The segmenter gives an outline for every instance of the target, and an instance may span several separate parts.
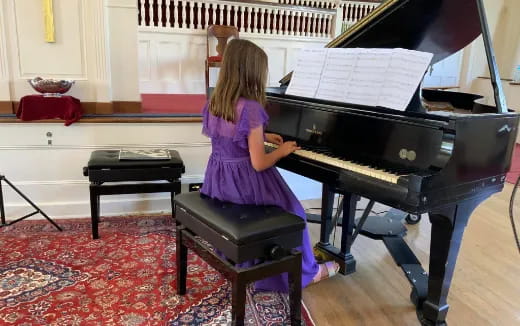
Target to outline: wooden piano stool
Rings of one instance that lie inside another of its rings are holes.
[[[92,153],[87,167],[84,167],[83,172],[84,176],[88,176],[90,183],[90,197],[92,228],[92,235],[94,240],[99,238],[98,228],[100,211],[100,195],[111,195],[166,192],[171,193],[172,214],[175,209],[173,200],[176,194],[180,193],[181,189],[180,176],[186,171],[182,160],[178,152],[174,150],[170,150],[171,159],[167,160],[145,160],[123,161],[119,160],[119,150],[99,150]],[[151,183],[154,181],[168,181],[164,183]]]
[[[283,273],[288,272],[291,325],[301,325],[301,262],[301,252],[292,249],[301,245],[302,235],[305,225],[303,220],[276,207],[266,206],[239,205],[220,202],[203,196],[198,191],[177,196],[174,200],[176,204],[176,234],[177,294],[186,295],[187,267],[187,250],[191,249],[232,283],[232,325],[244,325],[247,284],[252,282]],[[247,268],[236,267],[236,264],[261,260],[260,264]],[[214,249],[219,250],[226,258],[217,255]]]

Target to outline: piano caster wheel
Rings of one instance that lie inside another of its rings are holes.
[[[417,215],[407,214],[405,221],[410,225],[414,225],[420,222],[421,218],[421,215]]]
[[[446,321],[445,321],[438,323],[434,323],[428,320],[424,319],[422,312],[420,309],[417,309],[416,312],[417,317],[421,325],[422,326],[446,326],[448,325]]]

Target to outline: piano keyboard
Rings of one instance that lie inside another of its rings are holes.
[[[335,158],[322,154],[303,149],[301,150],[296,150],[293,154],[304,158],[309,159],[320,162],[343,169],[375,178],[391,183],[397,184],[397,180],[398,180],[400,176],[389,172],[369,167],[348,161]],[[264,142],[265,146],[273,148],[278,148],[278,145],[272,143]]]

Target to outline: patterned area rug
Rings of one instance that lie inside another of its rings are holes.
[[[187,293],[184,297],[176,295],[175,272],[175,252],[174,223],[171,217],[165,216],[148,217],[121,217],[103,218],[100,227],[101,240],[91,241],[90,219],[56,220],[65,232],[58,232],[51,224],[44,220],[23,221],[12,226],[0,228],[0,325],[125,325],[129,326],[146,325],[230,325],[230,286],[222,276],[193,253],[189,253]],[[248,325],[288,325],[288,298],[284,295],[272,292],[257,292],[249,288],[246,317]],[[314,325],[305,307],[302,302],[304,326]]]

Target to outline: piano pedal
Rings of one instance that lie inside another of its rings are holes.
[[[396,209],[391,209],[386,215],[382,216],[368,216],[359,233],[372,239],[376,240],[380,240],[384,237],[403,237],[407,234],[407,229],[403,223],[406,213]]]

